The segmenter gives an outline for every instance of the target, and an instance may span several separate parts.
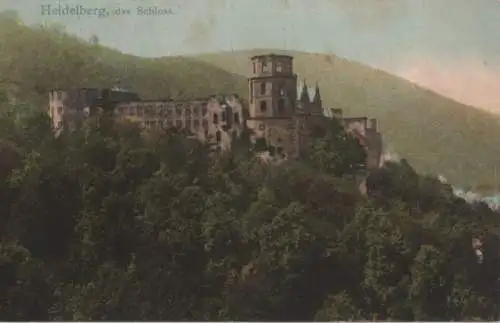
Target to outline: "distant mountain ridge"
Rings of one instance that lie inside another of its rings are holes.
[[[286,51],[295,58],[295,71],[310,85],[319,82],[323,104],[328,107],[342,108],[346,115],[364,115],[376,117],[388,146],[405,158],[419,171],[442,174],[459,187],[481,185],[498,185],[500,180],[494,178],[494,167],[500,164],[500,119],[486,112],[454,102],[397,77],[359,64],[328,55]],[[246,98],[248,91],[246,76],[250,72],[249,57],[254,54],[266,52],[284,53],[276,50],[261,50],[151,59],[129,55],[67,35],[61,30],[51,27],[28,27],[14,21],[0,18],[0,94],[15,98],[42,107],[46,107],[48,90],[58,87],[125,87],[133,90],[146,99],[205,97],[212,94],[237,93]]]

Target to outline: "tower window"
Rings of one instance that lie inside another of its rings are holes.
[[[260,84],[260,94],[262,95],[266,94],[266,83],[264,82]]]
[[[239,118],[239,114],[240,113],[236,112],[234,114],[234,122],[237,124],[241,123],[240,122]]]
[[[214,113],[213,118],[213,124],[218,124],[218,114],[216,113]]]
[[[267,102],[265,101],[261,101],[260,104],[260,110],[263,114],[264,113],[267,111]]]
[[[256,64],[254,61],[253,66],[253,72],[255,75],[256,71]]]
[[[285,110],[285,103],[284,99],[279,99],[278,104],[278,113],[280,114],[284,114]]]
[[[220,143],[221,141],[221,133],[222,132],[218,131],[216,133],[216,139],[217,143]]]
[[[282,72],[282,63],[278,62],[276,66],[276,71],[278,72]]]
[[[267,72],[268,68],[267,62],[262,62],[261,67],[262,65],[262,72],[265,73]]]

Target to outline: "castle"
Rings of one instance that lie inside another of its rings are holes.
[[[319,88],[317,84],[313,92],[304,84],[298,88],[297,76],[293,69],[293,56],[269,54],[251,57],[253,72],[248,80],[249,90],[249,97],[246,103],[237,94],[184,101],[172,100],[142,100],[137,94],[119,89],[108,89],[104,90],[87,88],[68,90],[55,89],[49,92],[49,112],[54,128],[58,130],[64,127],[74,127],[104,101],[113,103],[115,117],[119,119],[137,121],[145,129],[156,127],[174,127],[187,129],[197,137],[219,149],[229,149],[233,138],[240,136],[245,129],[250,130],[251,140],[255,143],[259,141],[265,142],[268,148],[273,154],[285,158],[297,156],[307,144],[313,133],[325,127],[328,118],[338,118],[349,132],[358,137],[366,149],[368,158],[367,162],[368,168],[376,168],[381,164],[382,138],[377,129],[377,121],[366,117],[348,118],[344,117],[340,109],[327,109],[323,107]]]

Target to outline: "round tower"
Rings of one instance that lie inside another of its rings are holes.
[[[251,58],[252,66],[252,74],[249,80],[249,101],[248,118],[246,123],[248,127],[252,132],[251,138],[255,143],[259,140],[265,140],[267,146],[271,151],[275,151],[280,155],[289,155],[294,149],[294,141],[293,137],[294,119],[297,101],[297,76],[293,70],[293,57],[285,55],[268,54],[264,55],[255,56]]]
[[[253,69],[252,75],[249,79],[249,119],[282,118],[291,118],[294,113],[297,96],[297,76],[294,74],[292,61],[293,57],[285,55],[268,54],[264,55],[255,56],[251,58]]]

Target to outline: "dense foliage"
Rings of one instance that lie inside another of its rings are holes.
[[[206,146],[174,131],[142,135],[131,125],[118,125],[105,116],[91,118],[80,131],[53,136],[46,116],[28,111],[20,120],[5,112],[0,119],[0,199],[2,207],[0,218],[0,317],[5,320],[345,320],[349,319],[440,320],[499,319],[499,216],[483,205],[470,205],[451,195],[450,188],[435,179],[419,176],[406,162],[391,164],[367,177],[368,197],[359,194],[358,184],[363,176],[363,153],[358,143],[339,128],[314,141],[304,159],[269,165],[253,155],[251,146],[242,139],[231,153],[212,154]],[[481,239],[484,258],[480,264],[470,244],[473,237]]]

